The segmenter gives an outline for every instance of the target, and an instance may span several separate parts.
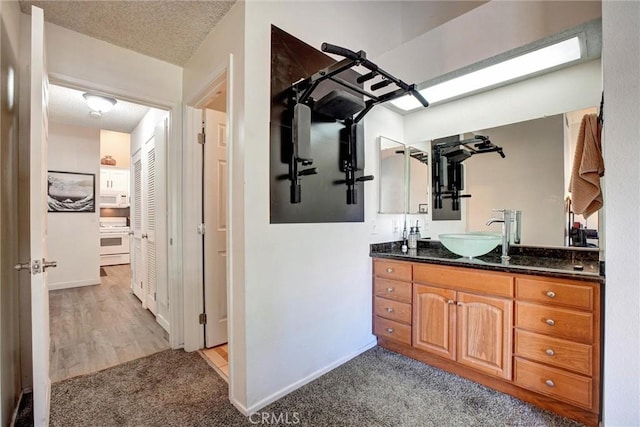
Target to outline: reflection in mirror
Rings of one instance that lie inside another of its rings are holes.
[[[522,210],[522,245],[559,246],[567,245],[596,247],[598,242],[597,237],[598,222],[597,213],[586,219],[571,213],[567,198],[568,181],[572,166],[577,134],[582,116],[596,109],[588,109],[575,112],[550,116],[488,129],[479,129],[475,133],[489,136],[493,143],[504,148],[506,159],[502,159],[498,156],[476,156],[465,163],[467,193],[473,194],[466,203],[466,231],[500,231],[501,224],[487,226],[486,222],[491,217],[493,209],[505,208]],[[464,134],[465,139],[472,134]]]
[[[405,146],[403,143],[381,136],[379,140],[380,169],[379,174],[379,213],[404,213],[406,199],[405,195],[406,175],[406,167]]]
[[[429,187],[429,148],[430,144],[426,142],[414,144],[408,148],[409,152],[408,171],[408,209],[407,213],[411,214],[428,213]]]

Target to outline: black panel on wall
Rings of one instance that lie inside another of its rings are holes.
[[[314,163],[308,167],[317,167],[318,174],[301,177],[301,203],[291,203],[289,174],[289,161],[292,149],[292,121],[289,102],[289,89],[292,84],[336,62],[329,56],[272,25],[271,38],[271,107],[270,140],[270,223],[279,223],[364,222],[364,198],[363,183],[358,183],[358,204],[347,205],[346,195],[345,174],[341,164],[341,152],[344,156],[344,149],[340,139],[344,137],[344,127],[342,123],[318,114],[312,113],[311,136],[311,155]],[[313,93],[313,98],[318,99],[336,88],[345,88],[330,81],[323,81]],[[357,148],[360,168],[364,167],[364,147],[361,138]],[[340,74],[343,79],[355,83],[358,73],[349,70]]]

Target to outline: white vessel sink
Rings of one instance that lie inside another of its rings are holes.
[[[483,255],[491,251],[501,243],[503,237],[498,233],[472,232],[460,233],[442,234],[438,235],[441,242],[449,251],[461,256],[471,258]]]

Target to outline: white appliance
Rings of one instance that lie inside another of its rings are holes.
[[[102,191],[99,197],[100,197],[99,206],[102,208],[124,208],[129,207],[129,197],[127,193],[118,192]]]
[[[104,266],[130,263],[130,227],[126,225],[127,221],[127,217],[100,217],[100,265]]]

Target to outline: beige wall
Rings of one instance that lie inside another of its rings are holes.
[[[503,148],[506,158],[502,158],[496,153],[489,153],[473,156],[464,162],[466,177],[466,187],[464,193],[473,195],[467,201],[467,231],[501,231],[501,224],[497,223],[488,227],[485,221],[496,216],[491,210],[504,208],[523,210],[522,233],[522,244],[529,245],[562,246],[564,242],[564,147],[563,114],[527,121],[489,129],[478,129],[477,134],[488,136],[494,144]]]
[[[103,158],[106,154],[112,156],[116,161],[116,166],[122,168],[129,168],[130,162],[130,142],[131,134],[105,130],[100,130],[100,158]]]

